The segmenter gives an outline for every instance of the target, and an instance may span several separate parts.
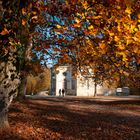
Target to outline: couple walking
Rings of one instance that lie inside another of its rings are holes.
[[[65,91],[64,89],[60,90],[62,89],[59,89],[59,96],[61,96],[61,92],[63,97],[64,97]]]

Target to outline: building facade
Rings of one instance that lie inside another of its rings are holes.
[[[73,70],[71,66],[59,66],[56,71],[58,72],[52,72],[52,95],[60,96],[59,95],[59,90],[62,89],[60,90],[64,89],[65,91],[65,95],[80,96],[94,96],[95,89],[95,85],[93,80],[90,78],[84,78],[83,76],[79,75],[76,77],[73,76]],[[115,93],[115,90],[110,89],[104,86],[97,85],[97,95],[110,95]]]

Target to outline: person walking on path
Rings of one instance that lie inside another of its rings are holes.
[[[64,98],[65,91],[66,90],[62,89],[62,95]]]
[[[59,89],[59,96],[61,96],[61,89]]]

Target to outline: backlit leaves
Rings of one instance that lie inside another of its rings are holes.
[[[9,32],[5,27],[0,33],[2,35],[4,35],[9,34],[10,30]]]

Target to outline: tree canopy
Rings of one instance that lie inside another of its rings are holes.
[[[24,63],[27,57],[33,57],[32,52],[37,52],[41,53],[42,57],[39,58],[42,59],[48,58],[43,56],[44,55],[50,56],[49,58],[57,57],[59,63],[69,63],[80,69],[84,72],[88,72],[89,66],[97,76],[98,74],[100,79],[115,79],[117,75],[129,75],[129,71],[138,71],[140,63],[140,51],[139,47],[140,29],[140,4],[138,0],[86,0],[88,1],[80,0],[75,0],[71,1],[67,0],[53,0],[49,1],[41,0],[30,0],[23,1],[14,0],[14,2],[6,0],[8,1],[1,1],[1,19],[0,17],[1,25],[0,31],[1,39],[1,59],[6,58],[9,52],[15,49],[19,60],[19,66],[24,68]]]

